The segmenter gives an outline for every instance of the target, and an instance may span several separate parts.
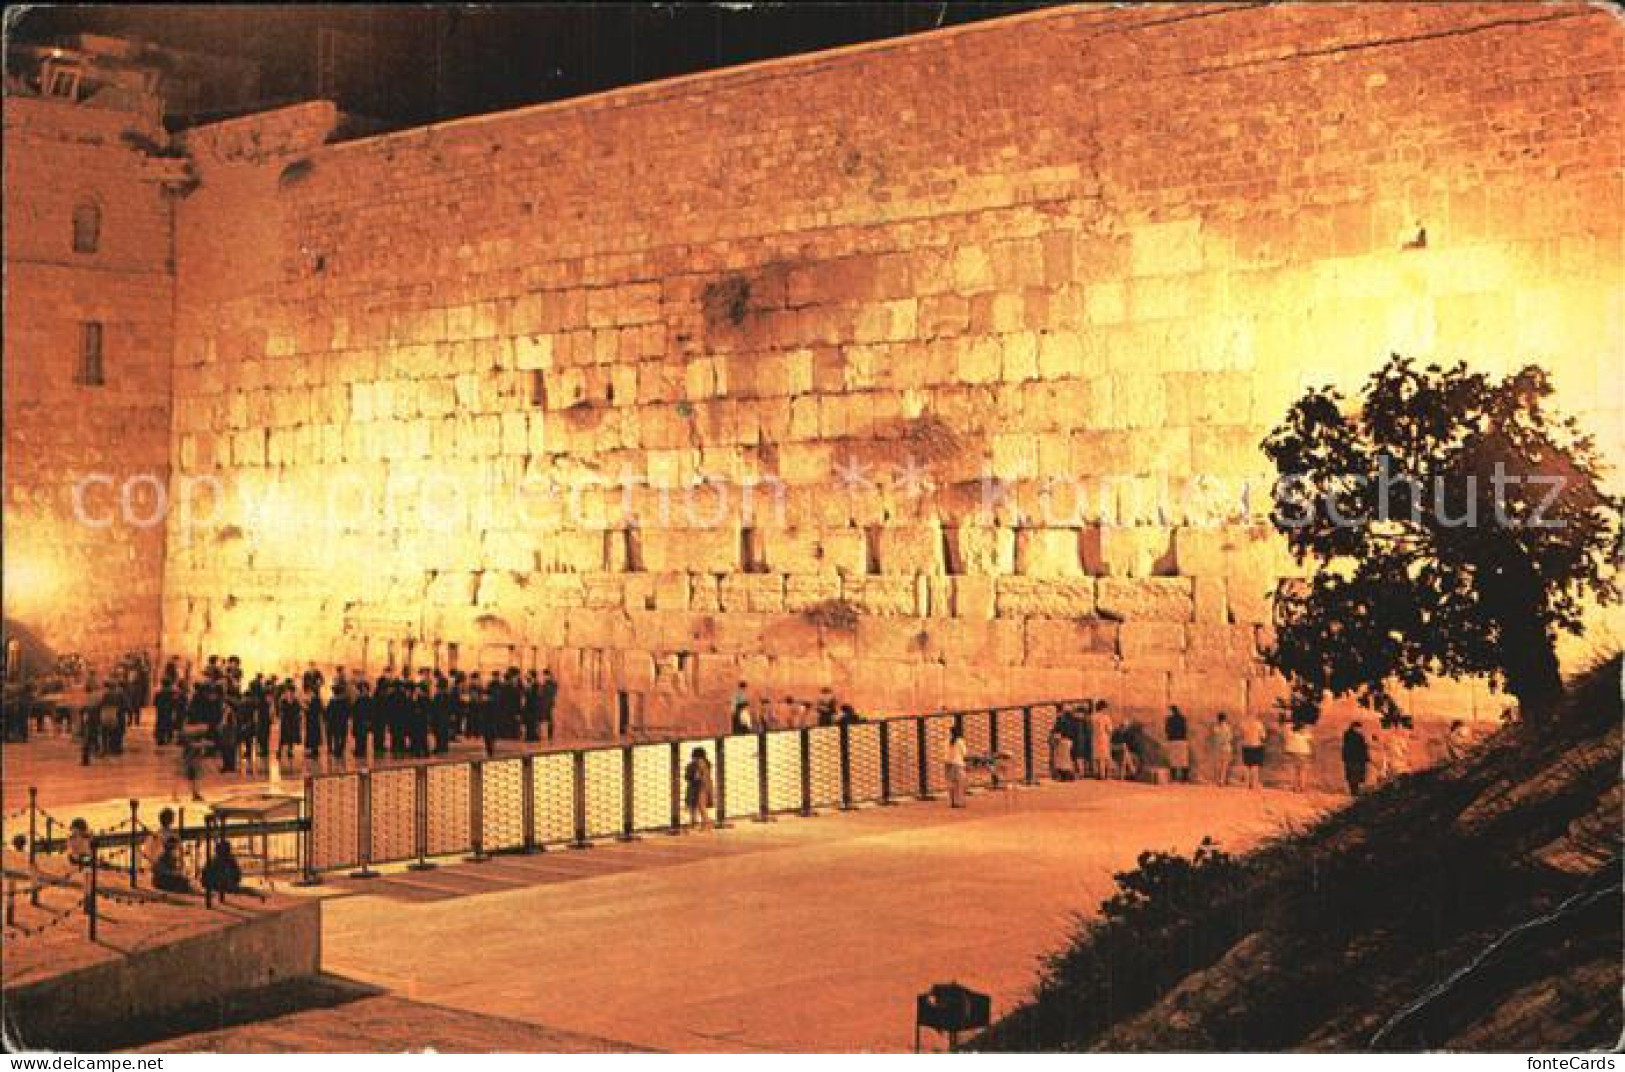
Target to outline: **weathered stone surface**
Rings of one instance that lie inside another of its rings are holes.
[[[1137,579],[1106,577],[1098,581],[1098,605],[1101,616],[1125,622],[1151,621],[1162,622],[1189,622],[1193,615],[1192,581],[1186,577],[1164,577]]]
[[[741,672],[803,692],[836,681],[862,706],[982,702],[1087,687],[1137,708],[1167,698],[1171,674],[1213,675],[1214,695],[1264,689],[1250,655],[1278,582],[1296,571],[1265,524],[1267,463],[1257,445],[1309,378],[1353,388],[1384,354],[1535,354],[1553,370],[1560,404],[1615,453],[1625,438],[1606,354],[1618,350],[1619,225],[1615,146],[1625,110],[1573,102],[1617,102],[1621,28],[1599,11],[1553,20],[1532,6],[1497,10],[1516,30],[1488,32],[1481,8],[1413,4],[1377,27],[1314,9],[1288,20],[1266,7],[1158,24],[1138,9],[1056,12],[744,73],[725,71],[592,100],[331,145],[332,108],[299,107],[189,132],[201,186],[168,201],[120,136],[130,115],[16,96],[7,100],[6,603],[52,642],[99,652],[155,644],[189,657],[235,650],[254,666],[513,646],[558,669],[583,720],[607,723],[616,690],[675,720],[714,717]],[[219,481],[227,506],[207,522],[85,530],[71,521],[71,481],[93,471],[115,477],[89,494],[98,517],[115,508],[126,477]],[[72,386],[79,323],[105,324],[109,386]],[[102,204],[105,245],[87,262],[67,251],[76,200]],[[801,616],[841,600],[879,624],[837,630]],[[1110,636],[1119,618],[1120,673],[1070,636]],[[1016,61],[1049,88],[1037,96],[998,95]],[[1217,54],[1276,57],[1214,76],[1203,66]],[[341,525],[322,523],[331,490],[350,509]],[[277,181],[295,154],[311,167],[301,183]],[[843,132],[827,168],[805,156]],[[546,205],[514,175],[545,175]],[[879,91],[893,108],[853,108]],[[1400,248],[1426,226],[1428,249]]]
[[[1093,580],[1048,581],[1025,577],[1002,577],[997,580],[996,599],[997,613],[999,618],[1035,618],[1074,619],[1094,616],[1095,610],[1095,586]]]

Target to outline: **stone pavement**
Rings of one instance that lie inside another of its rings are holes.
[[[1032,987],[1039,957],[1064,943],[1077,913],[1090,914],[1113,887],[1113,877],[1146,849],[1192,850],[1205,834],[1238,851],[1339,801],[1280,792],[1088,782],[974,797],[965,812],[935,802],[762,824],[743,822],[728,831],[465,864],[328,887],[324,915],[324,969],[409,1000],[657,1049],[677,1051],[899,1051],[912,1046],[912,997],[934,982],[955,979],[993,994],[996,1016]]]

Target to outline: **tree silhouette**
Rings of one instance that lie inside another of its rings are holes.
[[[1614,559],[1620,536],[1620,500],[1603,492],[1596,443],[1571,419],[1547,411],[1551,385],[1545,372],[1534,365],[1498,381],[1459,364],[1446,368],[1395,355],[1367,381],[1355,413],[1334,388],[1307,390],[1262,444],[1278,471],[1272,520],[1300,564],[1314,563],[1308,579],[1282,586],[1274,598],[1275,638],[1264,660],[1290,680],[1294,707],[1312,708],[1324,694],[1353,696],[1391,721],[1402,717],[1390,685],[1419,686],[1430,676],[1484,675],[1516,697],[1525,713],[1542,712],[1562,689],[1554,642],[1559,631],[1578,633],[1587,596],[1606,603],[1618,597]]]

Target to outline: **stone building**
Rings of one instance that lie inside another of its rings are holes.
[[[889,710],[1100,694],[1124,710],[1267,711],[1283,689],[1257,663],[1275,585],[1293,569],[1263,522],[1270,471],[1256,444],[1306,384],[1356,385],[1392,351],[1503,370],[1534,360],[1554,370],[1560,401],[1609,443],[1620,442],[1621,23],[1595,6],[1065,8],[358,140],[335,138],[342,118],[321,102],[196,128],[177,139],[191,177],[181,197],[162,193],[173,161],[74,133],[85,116],[41,101],[6,101],[8,298],[6,342],[7,572],[14,544],[68,564],[47,607],[28,611],[54,644],[152,646],[189,657],[236,651],[250,664],[552,666],[562,676],[573,728],[717,723],[737,680],[780,698],[832,684],[861,707]],[[59,526],[61,493],[88,467],[162,475],[171,508],[165,531],[106,529],[82,537]],[[123,271],[97,271],[70,251],[69,213],[90,175],[103,180],[108,254],[129,234]],[[108,388],[77,387],[75,325],[101,317]],[[1461,687],[1412,697],[1418,712],[1493,715],[1498,699]]]

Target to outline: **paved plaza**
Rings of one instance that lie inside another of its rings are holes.
[[[1090,913],[1113,890],[1113,876],[1148,848],[1190,852],[1205,835],[1236,851],[1340,803],[1339,798],[1282,792],[1090,782],[978,794],[962,812],[939,801],[737,824],[723,830],[472,862],[453,860],[426,872],[393,867],[372,881],[335,876],[303,895],[324,898],[322,968],[341,984],[370,988],[337,1008],[265,1009],[233,1024],[211,1023],[160,1044],[164,1049],[399,1049],[435,1045],[464,1049],[587,1049],[625,1047],[680,1051],[900,1050],[912,1047],[912,999],[930,984],[953,979],[993,994],[996,1016],[1030,991],[1041,955],[1062,945],[1077,912]],[[80,768],[70,742],[50,737],[7,749],[6,807],[11,812],[32,783],[58,818],[85,813],[98,826],[127,814],[127,796],[141,797],[144,815],[187,793],[174,776],[174,750],[157,750],[145,728],[132,732],[127,755]],[[210,774],[203,789],[210,800],[267,786],[265,780]],[[282,781],[284,791],[297,792],[302,764]]]
[[[953,979],[993,994],[997,1016],[1031,988],[1039,956],[1061,945],[1077,912],[1091,912],[1113,888],[1112,872],[1130,867],[1143,849],[1191,850],[1207,834],[1236,851],[1338,802],[1280,792],[1091,782],[977,796],[965,812],[932,802],[735,826],[730,830],[489,861],[348,884],[324,905],[324,969],[411,1000],[665,1051],[901,1050],[912,1047],[912,997],[933,983]]]

